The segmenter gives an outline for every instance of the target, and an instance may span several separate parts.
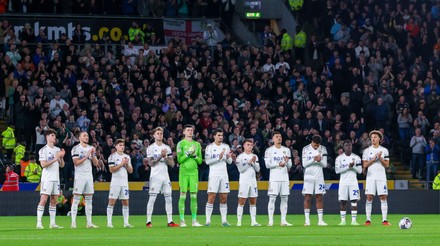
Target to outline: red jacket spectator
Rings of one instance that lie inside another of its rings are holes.
[[[5,178],[5,180],[2,187],[2,191],[19,191],[19,175],[14,172],[13,173],[13,169],[9,164],[6,169]]]

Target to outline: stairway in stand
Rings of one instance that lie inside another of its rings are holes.
[[[0,133],[3,132],[3,131],[7,129],[8,125],[7,123],[7,119],[3,118],[1,119],[0,120]],[[0,141],[2,141],[2,138],[1,133],[0,136]]]
[[[391,162],[394,166],[396,169],[395,179],[398,180],[408,180],[408,189],[411,190],[419,190],[426,189],[426,183],[425,181],[421,181],[418,179],[413,179],[410,170],[409,166],[407,166],[403,163],[395,156],[391,156]]]

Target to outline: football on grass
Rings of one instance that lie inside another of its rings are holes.
[[[405,217],[401,219],[399,223],[399,228],[402,229],[410,229],[412,226],[412,221],[409,219],[411,218]]]

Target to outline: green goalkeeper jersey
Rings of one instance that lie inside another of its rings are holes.
[[[184,175],[198,175],[198,167],[202,162],[202,155],[200,143],[194,140],[190,141],[184,139],[179,141],[177,145],[177,160],[180,165],[180,173]]]

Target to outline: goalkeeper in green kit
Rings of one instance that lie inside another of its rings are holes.
[[[202,165],[202,155],[200,143],[194,140],[193,141],[194,129],[194,125],[185,125],[183,132],[185,138],[178,142],[176,150],[177,152],[177,160],[180,166],[179,175],[180,196],[178,205],[180,218],[181,222],[180,227],[186,227],[185,218],[184,220],[185,208],[185,204],[188,188],[189,186],[190,196],[190,203],[192,218],[192,227],[198,227],[203,226],[196,220],[197,212],[197,202],[198,180],[198,165]]]

